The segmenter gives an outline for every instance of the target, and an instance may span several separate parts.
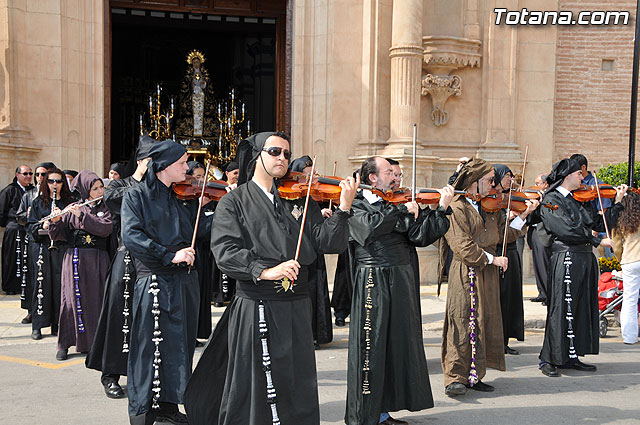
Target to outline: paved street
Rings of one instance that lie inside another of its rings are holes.
[[[525,285],[525,316],[528,328],[525,342],[515,342],[510,345],[522,353],[518,356],[507,356],[507,372],[489,371],[485,381],[496,386],[496,392],[488,394],[471,391],[464,396],[454,399],[445,396],[439,359],[442,323],[445,296],[435,297],[435,286],[422,287],[423,333],[436,408],[421,412],[398,412],[392,416],[406,419],[411,424],[573,424],[577,423],[610,424],[640,424],[638,403],[640,392],[640,344],[631,346],[622,344],[618,328],[611,328],[607,338],[601,339],[601,355],[587,357],[586,362],[598,365],[598,371],[594,374],[566,370],[560,378],[547,378],[537,370],[537,358],[542,341],[543,330],[534,328],[543,324],[545,307],[527,300],[536,295],[535,285]],[[128,424],[126,399],[112,400],[106,398],[99,381],[99,372],[84,368],[84,355],[73,353],[65,363],[55,361],[56,338],[49,336],[49,329],[43,330],[44,339],[36,342],[30,339],[31,326],[19,324],[24,314],[20,309],[18,296],[4,296],[0,297],[0,380],[2,391],[0,424],[70,424]],[[345,404],[348,328],[334,328],[334,343],[323,346],[316,352],[317,360],[322,424],[342,424]],[[214,321],[220,317],[223,309],[213,308]]]

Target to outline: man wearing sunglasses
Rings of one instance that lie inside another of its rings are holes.
[[[20,292],[24,297],[23,288],[23,278],[22,280],[25,243],[25,230],[24,226],[19,224],[16,216],[20,203],[22,197],[26,191],[32,188],[31,181],[33,174],[32,169],[24,164],[16,168],[14,180],[0,192],[0,227],[5,227],[2,246],[2,288],[7,295],[14,295]]]
[[[288,138],[283,133],[263,132],[239,143],[237,156],[240,172],[239,186],[221,199],[216,209],[212,229],[211,246],[217,265],[224,273],[237,280],[236,296],[221,319],[190,381],[185,394],[185,405],[190,424],[257,424],[274,423],[305,425],[317,425],[320,421],[308,278],[310,265],[324,253],[338,253],[346,249],[348,241],[348,218],[359,181],[351,177],[340,183],[341,191],[339,208],[325,221],[315,200],[309,201],[298,259],[295,260],[299,234],[304,214],[305,198],[291,201],[280,198],[277,188],[278,180],[287,173],[291,153]]]

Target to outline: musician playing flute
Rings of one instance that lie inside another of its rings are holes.
[[[96,331],[104,293],[104,285],[110,262],[108,251],[109,237],[113,229],[111,214],[105,203],[101,201],[104,191],[104,183],[93,171],[83,170],[73,179],[71,188],[79,193],[81,200],[68,206],[66,214],[52,218],[49,227],[50,237],[55,241],[60,240],[69,242],[63,257],[61,283],[61,302],[56,360],[62,361],[67,359],[69,347],[75,346],[77,352],[85,353],[90,350]],[[57,208],[52,213],[60,213],[61,209]]]
[[[178,411],[178,404],[182,404],[184,389],[191,374],[193,354],[195,349],[199,299],[198,273],[194,267],[195,251],[190,245],[198,212],[198,200],[180,201],[172,190],[172,183],[184,181],[187,169],[187,154],[184,146],[169,140],[154,143],[143,182],[130,188],[122,199],[121,214],[123,243],[134,259],[136,274],[133,297],[133,306],[127,376],[130,424],[134,425],[158,422],[186,423],[186,417]],[[211,220],[202,216],[198,232],[201,236],[207,230]]]
[[[348,425],[403,424],[407,422],[392,418],[388,412],[403,410],[417,411],[434,407],[422,338],[422,329],[410,252],[413,246],[427,246],[443,236],[449,227],[448,206],[454,194],[451,186],[442,189],[439,206],[434,210],[429,208],[421,209],[414,201],[396,206],[383,201],[377,194],[365,189],[355,198],[353,206],[354,215],[349,220],[350,237],[354,245],[354,287],[351,311],[347,383],[347,401],[345,421]],[[396,178],[389,162],[381,157],[371,157],[364,162],[360,170],[363,182],[385,192],[394,187]]]
[[[42,338],[41,328],[51,327],[51,335],[57,336],[61,299],[61,269],[67,242],[62,240],[52,243],[48,231],[50,221],[40,221],[45,217],[49,216],[54,209],[63,209],[75,200],[68,186],[67,181],[62,170],[54,167],[48,170],[40,187],[40,194],[33,201],[28,209],[28,228],[35,246],[34,253],[32,277],[34,281],[32,305],[32,339],[37,340]]]
[[[317,425],[320,421],[308,278],[308,266],[324,253],[338,253],[346,249],[348,240],[348,219],[358,183],[351,177],[342,181],[339,207],[330,218],[323,220],[319,206],[309,199],[297,262],[295,258],[305,210],[305,198],[289,201],[279,197],[276,181],[286,174],[291,154],[288,138],[284,133],[262,132],[240,143],[238,158],[240,169],[239,187],[221,198],[217,207],[212,228],[211,246],[219,268],[237,281],[235,297],[218,324],[187,388],[185,404],[190,424],[235,424],[258,425],[284,424]]]

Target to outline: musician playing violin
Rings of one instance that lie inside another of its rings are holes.
[[[388,412],[403,410],[415,411],[434,407],[423,344],[414,272],[409,255],[414,246],[426,246],[436,241],[448,230],[449,222],[447,217],[449,203],[453,196],[453,189],[448,186],[440,191],[441,196],[437,209],[420,209],[414,201],[395,206],[384,201],[370,190],[365,189],[355,198],[353,206],[354,216],[349,219],[349,232],[354,245],[354,287],[351,314],[348,362],[346,424],[351,425],[395,424],[408,423],[390,417]],[[396,176],[390,163],[382,157],[371,157],[364,162],[359,172],[363,181],[384,193],[395,186]]]
[[[453,259],[450,267],[446,309],[443,333],[442,358],[445,392],[449,396],[465,395],[468,387],[480,391],[493,391],[494,387],[481,381],[488,367],[504,371],[505,367],[503,327],[501,317],[498,273],[500,267],[506,272],[509,266],[508,259],[495,251],[498,244],[502,242],[506,222],[505,215],[499,211],[493,212],[483,211],[478,202],[459,195],[452,203],[451,226],[446,235],[447,242],[453,251]],[[488,196],[493,186],[494,174],[493,166],[482,159],[473,158],[463,166],[455,181],[454,188],[483,196]],[[508,234],[518,235],[528,214],[536,208],[531,202],[522,214],[510,221]],[[474,281],[474,311],[471,305],[470,280]],[[469,328],[473,321],[475,332]]]
[[[597,354],[599,350],[599,328],[597,284],[599,276],[598,264],[593,252],[593,247],[604,246],[614,248],[612,239],[594,236],[593,230],[600,232],[605,230],[603,217],[607,216],[608,221],[620,206],[617,204],[607,210],[604,215],[593,214],[588,204],[576,201],[570,193],[580,186],[583,176],[579,162],[572,159],[563,159],[555,164],[546,179],[550,186],[542,200],[559,206],[557,210],[541,208],[540,214],[546,233],[546,245],[551,246],[552,253],[550,261],[547,300],[549,311],[546,323],[544,343],[540,355],[540,369],[544,375],[554,377],[559,375],[558,368],[569,368],[594,373],[596,366],[583,363],[577,357],[588,354]]]
[[[210,244],[218,267],[231,277],[237,279],[236,295],[217,325],[189,383],[186,394],[186,409],[190,424],[231,424],[266,425],[278,422],[285,424],[316,425],[320,422],[308,276],[310,264],[325,253],[338,253],[346,249],[348,241],[348,220],[358,181],[351,177],[340,182],[341,192],[338,207],[328,219],[324,220],[316,203],[309,199],[298,261],[295,257],[305,206],[305,199],[287,200],[280,198],[276,182],[287,173],[291,153],[288,137],[282,133],[262,132],[239,143],[237,156],[240,172],[239,187],[221,198],[216,209]]]

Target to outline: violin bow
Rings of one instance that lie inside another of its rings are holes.
[[[611,239],[608,226],[604,212],[605,212],[604,209],[602,199],[599,188],[597,173],[593,171],[595,179],[595,185],[598,198],[600,206],[600,209],[602,213],[607,238]]]
[[[334,176],[336,175],[337,161],[334,161],[333,167],[333,171],[332,176]],[[329,203],[329,209],[333,208],[332,207],[332,201],[330,198]]]
[[[202,191],[199,199],[199,203],[197,215],[192,237],[191,248],[195,249],[196,238],[197,236],[197,231],[199,224],[201,211],[203,206],[204,197],[206,186],[207,181],[209,177],[209,173],[211,162],[209,159],[207,162],[206,169],[204,177]],[[190,274],[191,267],[190,265],[188,271]]]
[[[512,189],[513,185],[513,180],[511,180],[509,191],[508,201],[506,213],[505,228],[503,238],[502,251],[501,256],[504,257],[506,256],[507,241],[507,237],[509,226],[509,218],[511,206]],[[504,270],[501,266],[500,271],[500,276],[504,278]]]
[[[525,175],[527,160],[529,145],[526,145],[524,159],[522,174],[520,188],[519,187],[519,192],[522,192],[523,188]]]
[[[417,123],[413,123],[413,145],[412,152],[413,156],[412,161],[412,202],[415,202],[416,188],[416,162],[417,140]]]
[[[309,177],[309,187],[308,192],[306,196],[301,225],[299,235],[295,256],[295,261],[297,261],[299,257],[304,227],[305,225],[308,207],[310,196],[311,188],[311,184],[314,174],[315,170],[316,158],[315,154],[312,163],[312,168]]]

